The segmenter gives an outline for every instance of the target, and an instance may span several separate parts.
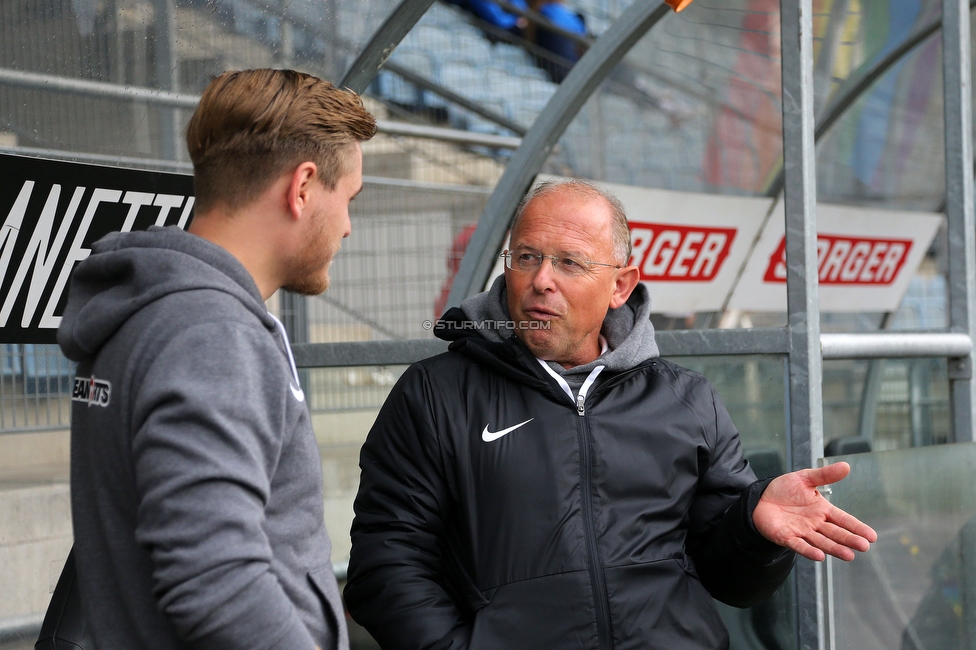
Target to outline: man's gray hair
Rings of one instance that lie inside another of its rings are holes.
[[[531,188],[522,199],[517,209],[511,225],[511,233],[516,231],[526,208],[531,201],[563,189],[568,189],[588,198],[598,198],[604,200],[610,207],[612,219],[611,232],[614,260],[623,266],[628,264],[632,249],[632,245],[629,227],[624,207],[618,199],[610,193],[587,180],[579,178],[572,179],[553,179],[544,181]]]

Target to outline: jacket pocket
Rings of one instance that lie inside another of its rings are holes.
[[[613,623],[614,649],[619,650],[664,650],[675,648],[686,650],[711,650],[728,647],[728,636],[723,622],[712,599],[693,572],[686,557],[677,556],[644,563],[605,568],[605,574],[611,619]]]
[[[570,650],[596,647],[598,642],[592,598],[587,571],[576,571],[530,579],[498,586],[483,592],[488,603],[475,612],[470,645],[470,650],[495,650],[504,649],[535,650]]]
[[[690,556],[681,553],[673,558],[681,567],[686,574],[700,582],[700,578],[694,563]]]

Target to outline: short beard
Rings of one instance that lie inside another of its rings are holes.
[[[338,251],[338,246],[327,255],[323,261],[321,250],[324,244],[321,234],[324,227],[320,226],[316,232],[312,233],[307,238],[304,246],[294,260],[294,267],[290,275],[292,279],[282,286],[286,290],[303,296],[318,296],[327,290],[330,284],[328,272],[331,263]]]
[[[316,296],[325,292],[330,285],[330,279],[327,274],[322,278],[318,278],[310,275],[283,286],[282,288],[293,293],[304,296]]]

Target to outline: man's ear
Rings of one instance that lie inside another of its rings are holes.
[[[312,187],[311,183],[317,182],[317,167],[315,163],[308,161],[298,165],[292,173],[290,181],[288,185],[286,198],[288,211],[293,219],[298,220],[311,199],[310,195]]]
[[[619,270],[614,286],[613,294],[611,296],[609,307],[613,309],[619,308],[626,303],[639,281],[640,272],[637,266],[630,266]]]

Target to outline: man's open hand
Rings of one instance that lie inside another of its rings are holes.
[[[867,551],[871,542],[877,541],[877,533],[870,527],[830,503],[818,491],[818,487],[838,482],[849,474],[850,466],[844,461],[821,468],[802,470],[780,476],[769,483],[753,513],[754,525],[762,535],[774,543],[784,546],[811,560],[822,561],[829,554],[846,561],[854,560],[854,551]]]

